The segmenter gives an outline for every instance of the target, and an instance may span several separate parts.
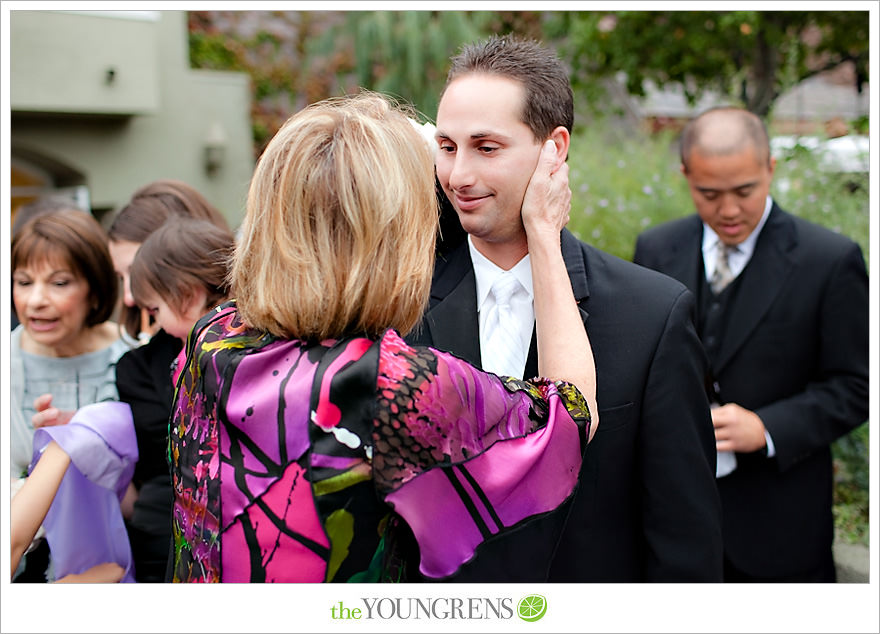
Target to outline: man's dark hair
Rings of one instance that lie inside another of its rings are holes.
[[[485,41],[464,46],[458,55],[452,58],[446,86],[459,77],[471,74],[485,74],[509,78],[520,82],[525,88],[524,110],[521,115],[522,120],[531,130],[538,141],[544,141],[556,127],[563,126],[571,132],[574,118],[573,96],[568,73],[562,62],[553,51],[533,40],[521,39],[512,34],[501,36],[493,36]]]

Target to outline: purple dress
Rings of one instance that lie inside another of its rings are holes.
[[[589,429],[589,413],[582,395],[570,384],[538,380],[526,382],[481,372],[453,355],[409,345],[392,329],[377,340],[355,337],[316,343],[282,339],[246,327],[231,301],[201,319],[189,341],[171,419],[170,446],[173,486],[174,581],[247,582],[406,581],[405,569],[417,563],[419,576],[430,580],[455,579],[456,571],[476,557],[482,544],[560,508],[574,492]],[[414,536],[418,551],[400,548],[404,536]]]

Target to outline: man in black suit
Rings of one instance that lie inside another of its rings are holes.
[[[742,109],[726,107],[709,110],[685,126],[681,141],[682,172],[687,179],[697,214],[647,230],[638,238],[633,261],[677,278],[697,295],[697,327],[711,363],[710,387],[717,404],[712,411],[719,461],[718,485],[722,499],[726,581],[803,581],[834,582],[831,443],[866,420],[868,413],[868,280],[861,249],[851,240],[784,212],[768,194],[776,162],[770,152],[767,132],[760,118]]]
[[[679,282],[599,251],[562,230],[562,253],[593,349],[598,378],[599,429],[586,452],[580,484],[554,558],[547,562],[546,580],[572,582],[721,581],[720,506],[714,480],[715,459],[711,420],[703,382],[707,365],[692,323],[693,297]],[[537,363],[527,241],[520,215],[524,196],[545,141],[555,142],[557,166],[566,161],[573,118],[573,101],[568,75],[556,55],[536,43],[507,36],[467,47],[454,59],[437,114],[437,177],[467,235],[459,244],[439,247],[429,308],[411,340],[450,351],[485,369],[514,376],[536,376]],[[494,280],[514,276],[516,293],[508,301],[495,293]],[[488,326],[497,321],[511,343],[498,347]]]

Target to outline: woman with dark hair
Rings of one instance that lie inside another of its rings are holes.
[[[145,307],[162,330],[183,342],[201,316],[228,299],[229,291],[228,268],[235,241],[234,234],[210,222],[192,218],[172,218],[150,235],[138,250],[130,269],[131,291],[138,305]],[[183,358],[183,349],[172,367],[170,382],[175,385]]]
[[[229,230],[229,225],[223,216],[201,193],[182,181],[162,179],[147,184],[136,190],[129,201],[117,211],[108,231],[110,251],[115,270],[122,280],[123,315],[121,320],[127,335],[136,340],[148,339],[151,334],[142,311],[135,303],[130,290],[129,268],[140,244],[169,218],[173,216],[190,217],[209,221],[225,230]]]
[[[33,455],[35,414],[41,423],[55,425],[66,422],[75,410],[92,403],[115,400],[118,396],[115,380],[115,367],[118,359],[129,348],[120,338],[117,324],[109,320],[116,305],[118,288],[107,246],[106,233],[96,219],[86,212],[71,209],[47,213],[33,218],[21,227],[12,242],[11,259],[13,299],[21,324],[11,334],[10,382],[11,418],[10,459],[14,486],[25,477]]]
[[[55,211],[76,210],[81,210],[79,206],[70,198],[64,196],[48,194],[50,195],[41,196],[17,208],[13,213],[13,219],[11,232],[13,238],[23,226],[34,217]],[[11,325],[14,330],[20,323],[17,316],[13,301],[11,313]]]
[[[11,258],[13,298],[21,324],[11,335],[12,460],[13,477],[23,477],[30,461],[33,435],[32,416],[37,412],[33,404],[39,396],[44,418],[75,410],[86,404],[118,398],[114,376],[116,360],[129,348],[120,338],[117,326],[110,318],[116,305],[118,288],[106,242],[106,233],[94,217],[84,211],[67,210],[38,216],[23,226],[12,242]]]
[[[137,304],[131,291],[130,270],[139,248],[157,230],[170,220],[192,218],[212,224],[225,234],[231,233],[221,213],[196,190],[184,182],[173,180],[158,180],[139,188],[116,214],[109,228],[109,248],[114,267],[122,282],[123,322],[126,336],[149,341],[124,355],[117,364],[116,379],[120,400],[131,406],[139,452],[133,482],[138,492],[127,525],[136,564],[136,575],[139,582],[164,582],[171,538],[170,519],[172,495],[167,457],[168,422],[173,394],[171,366],[184,345],[182,339],[152,325],[148,329],[146,308]]]

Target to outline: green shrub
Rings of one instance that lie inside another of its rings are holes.
[[[868,545],[869,539],[869,525],[868,521],[869,505],[869,425],[864,424],[832,445],[834,473],[834,505],[835,525],[838,537],[843,541]]]
[[[665,135],[643,140],[625,136],[614,139],[614,133],[605,135],[587,130],[572,141],[573,149],[569,158],[571,187],[573,192],[570,228],[583,240],[603,250],[625,259],[631,259],[637,235],[649,226],[684,215],[692,208],[686,183],[679,170],[679,164],[671,145],[671,136]]]
[[[648,227],[692,213],[693,207],[685,180],[680,171],[675,135],[667,131],[652,136],[628,133],[611,121],[595,121],[575,128],[569,157],[572,206],[569,228],[583,240],[624,259],[631,260],[637,235]],[[819,159],[803,147],[797,146],[778,159],[771,194],[788,211],[848,236],[860,244],[867,263],[869,242],[868,174],[846,175],[830,173],[819,169]],[[834,513],[838,537],[847,542],[868,543],[868,428],[866,424],[833,444],[835,484]]]

